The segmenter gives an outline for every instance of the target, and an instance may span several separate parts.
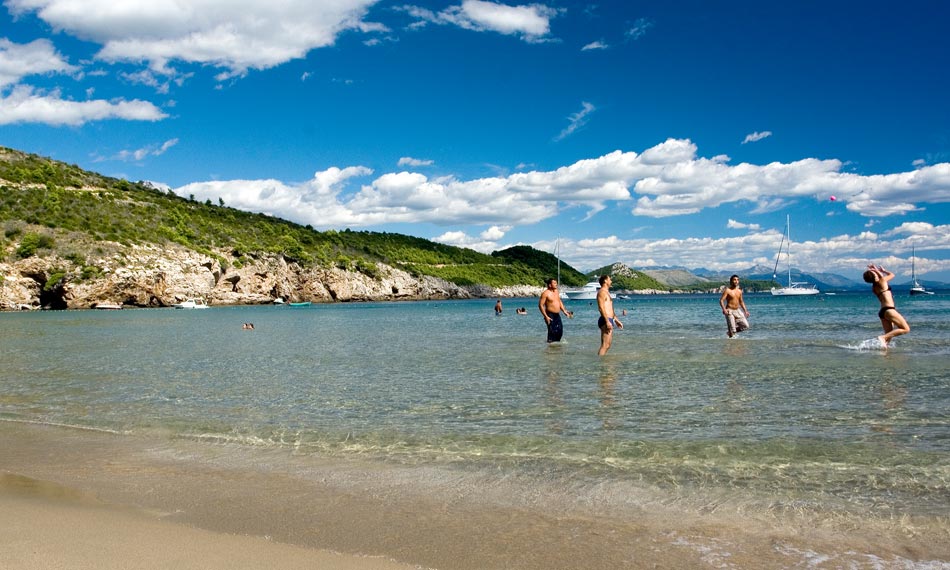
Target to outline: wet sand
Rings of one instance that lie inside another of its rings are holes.
[[[667,508],[643,509],[636,487],[611,489],[550,488],[510,473],[484,474],[444,468],[396,466],[329,458],[293,457],[285,450],[261,449],[32,425],[0,422],[0,551],[4,552],[4,568],[329,568],[352,569],[426,568],[470,570],[492,568],[542,569],[573,568],[950,568],[950,532],[945,520],[900,520],[864,526],[857,521],[824,517],[819,525],[807,516],[748,516],[727,506],[702,510],[682,509],[673,500]]]
[[[218,533],[186,525],[167,522],[143,512],[72,500],[69,492],[49,492],[54,485],[20,479],[19,484],[33,488],[28,491],[12,492],[8,481],[0,495],[0,517],[3,521],[0,537],[3,569],[10,570],[68,569],[73,570],[126,570],[164,568],[184,570],[258,570],[262,568],[348,570],[406,570],[413,567],[386,560],[347,555],[276,543],[265,538]]]

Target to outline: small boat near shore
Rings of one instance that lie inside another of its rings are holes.
[[[94,308],[98,310],[123,310],[123,304],[110,303],[97,303]]]
[[[209,307],[203,300],[187,299],[185,301],[171,305],[176,309],[206,309]]]
[[[290,308],[291,307],[307,307],[311,306],[312,303],[309,301],[304,301],[300,302],[293,302],[289,303]]]

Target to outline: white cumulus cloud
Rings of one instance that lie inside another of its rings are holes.
[[[92,121],[115,119],[152,122],[164,119],[167,115],[150,102],[138,100],[98,100],[76,101],[61,98],[59,92],[39,92],[28,86],[21,85],[14,88],[8,96],[0,96],[0,125],[23,123],[42,123],[54,126],[79,126]]]
[[[535,224],[571,207],[588,208],[588,218],[612,204],[635,200],[631,214],[655,218],[692,213],[730,203],[745,202],[752,212],[772,210],[795,201],[833,193],[851,209],[867,216],[888,215],[919,207],[918,203],[944,203],[950,200],[950,164],[943,163],[904,173],[869,176],[841,172],[841,161],[808,159],[787,163],[729,165],[727,157],[699,158],[695,144],[688,140],[670,139],[640,153],[618,150],[596,158],[584,159],[553,170],[516,172],[509,175],[462,180],[452,176],[432,178],[416,171],[386,172],[357,185],[355,179],[368,177],[373,172],[364,167],[332,168],[316,173],[312,181],[296,185],[270,180],[198,182],[175,190],[181,196],[192,194],[204,199],[224,198],[230,205],[324,228],[424,222],[442,225],[484,225],[490,229],[474,240],[497,241],[511,227]],[[759,226],[731,220],[728,227],[759,233]]]
[[[746,229],[758,231],[760,229],[761,229],[759,224],[750,224],[739,222],[735,220],[729,219],[727,225],[728,229]]]
[[[0,38],[0,88],[17,83],[23,78],[32,75],[55,73],[66,74],[79,72],[79,68],[68,63],[56,50],[52,43],[45,39],[39,39],[26,44],[17,44],[5,38]]]
[[[480,237],[485,240],[497,241],[504,237],[504,235],[512,228],[509,226],[492,226],[481,233]]]
[[[433,238],[433,241],[459,247],[464,247],[484,253],[488,253],[503,248],[498,242],[510,228],[510,226],[493,226],[480,233],[478,237],[474,237],[463,231],[449,231]]]
[[[513,6],[481,0],[465,0],[460,5],[452,6],[438,13],[418,6],[405,6],[398,8],[417,20],[411,27],[419,27],[428,23],[444,25],[453,25],[473,31],[490,31],[507,35],[517,35],[529,42],[543,41],[550,32],[550,21],[559,14],[560,10],[537,4]]]
[[[151,69],[159,73],[174,74],[169,63],[177,61],[209,65],[225,69],[219,78],[239,76],[251,69],[266,69],[304,56],[312,49],[333,45],[340,33],[349,30],[371,32],[386,29],[380,25],[363,22],[366,10],[378,0],[331,0],[316,2],[305,0],[284,0],[280,2],[197,0],[182,2],[175,0],[82,0],[6,0],[5,6],[15,16],[31,12],[53,28],[102,46],[96,57],[109,62],[148,62]]]
[[[593,268],[620,261],[632,267],[646,267],[658,265],[726,271],[742,271],[757,265],[772,267],[782,235],[782,228],[773,228],[762,231],[756,230],[741,236],[718,238],[623,239],[616,236],[579,240],[561,239],[559,245],[562,258],[579,268]],[[924,266],[926,271],[945,271],[950,269],[950,259],[928,259],[926,251],[944,251],[950,247],[950,225],[903,224],[883,234],[865,232],[859,235],[840,234],[814,241],[793,242],[793,267],[809,272],[859,273],[872,260],[902,275],[910,275],[910,248],[916,244],[918,273]],[[540,242],[531,245],[541,250],[553,252],[554,242]],[[732,256],[724,256],[722,252],[742,252]]]

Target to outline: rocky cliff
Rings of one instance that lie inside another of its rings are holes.
[[[57,256],[32,257],[8,263],[0,263],[0,308],[7,310],[43,308],[56,309],[84,309],[109,304],[137,307],[166,307],[189,298],[202,299],[213,305],[264,304],[279,298],[286,301],[339,302],[538,296],[542,289],[539,285],[502,288],[479,286],[467,287],[429,276],[416,277],[398,268],[378,264],[374,276],[333,267],[304,267],[279,255],[261,255],[238,266],[228,266],[219,260],[228,258],[226,251],[212,257],[174,246],[117,246],[116,253],[87,261],[85,266]],[[88,267],[96,267],[90,274]]]

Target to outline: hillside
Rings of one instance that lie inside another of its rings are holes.
[[[146,296],[131,292],[131,286],[101,293],[119,295],[133,305],[164,306],[188,294],[210,297],[220,302],[263,302],[277,296],[308,297],[307,289],[312,300],[348,300],[495,295],[515,287],[539,292],[546,276],[556,274],[557,258],[530,248],[511,248],[488,255],[401,234],[346,230],[322,232],[281,219],[240,211],[223,204],[182,198],[143,182],[135,183],[82,170],[76,166],[0,147],[0,258],[10,288],[14,274],[23,274],[36,283],[22,282],[6,297],[19,299],[37,287],[36,303],[61,309],[95,301],[70,298],[106,279],[116,283],[119,274],[135,273],[130,278],[144,278],[146,272],[135,265],[151,266],[149,279],[183,281],[175,264],[205,267],[211,287],[190,284],[153,290]],[[337,290],[311,286],[307,279],[331,278],[338,284],[345,273],[366,284],[356,296],[341,295]],[[562,262],[562,277],[573,283],[583,280],[579,272]],[[263,284],[278,272],[293,273],[292,282]]]
[[[643,273],[670,287],[682,287],[698,285],[708,285],[714,282],[707,279],[695,275],[684,269],[641,269]]]
[[[615,263],[613,264],[599,268],[587,274],[589,278],[594,279],[601,275],[607,274],[612,277],[612,290],[641,291],[665,291],[669,289],[667,285],[657,280],[643,272],[634,270],[622,263]]]
[[[566,286],[581,286],[587,282],[587,278],[584,274],[562,261],[558,261],[557,257],[549,253],[537,250],[529,246],[514,246],[504,250],[493,252],[491,256],[505,259],[512,263],[518,262],[539,269],[546,278],[555,278],[560,274],[560,283]]]

